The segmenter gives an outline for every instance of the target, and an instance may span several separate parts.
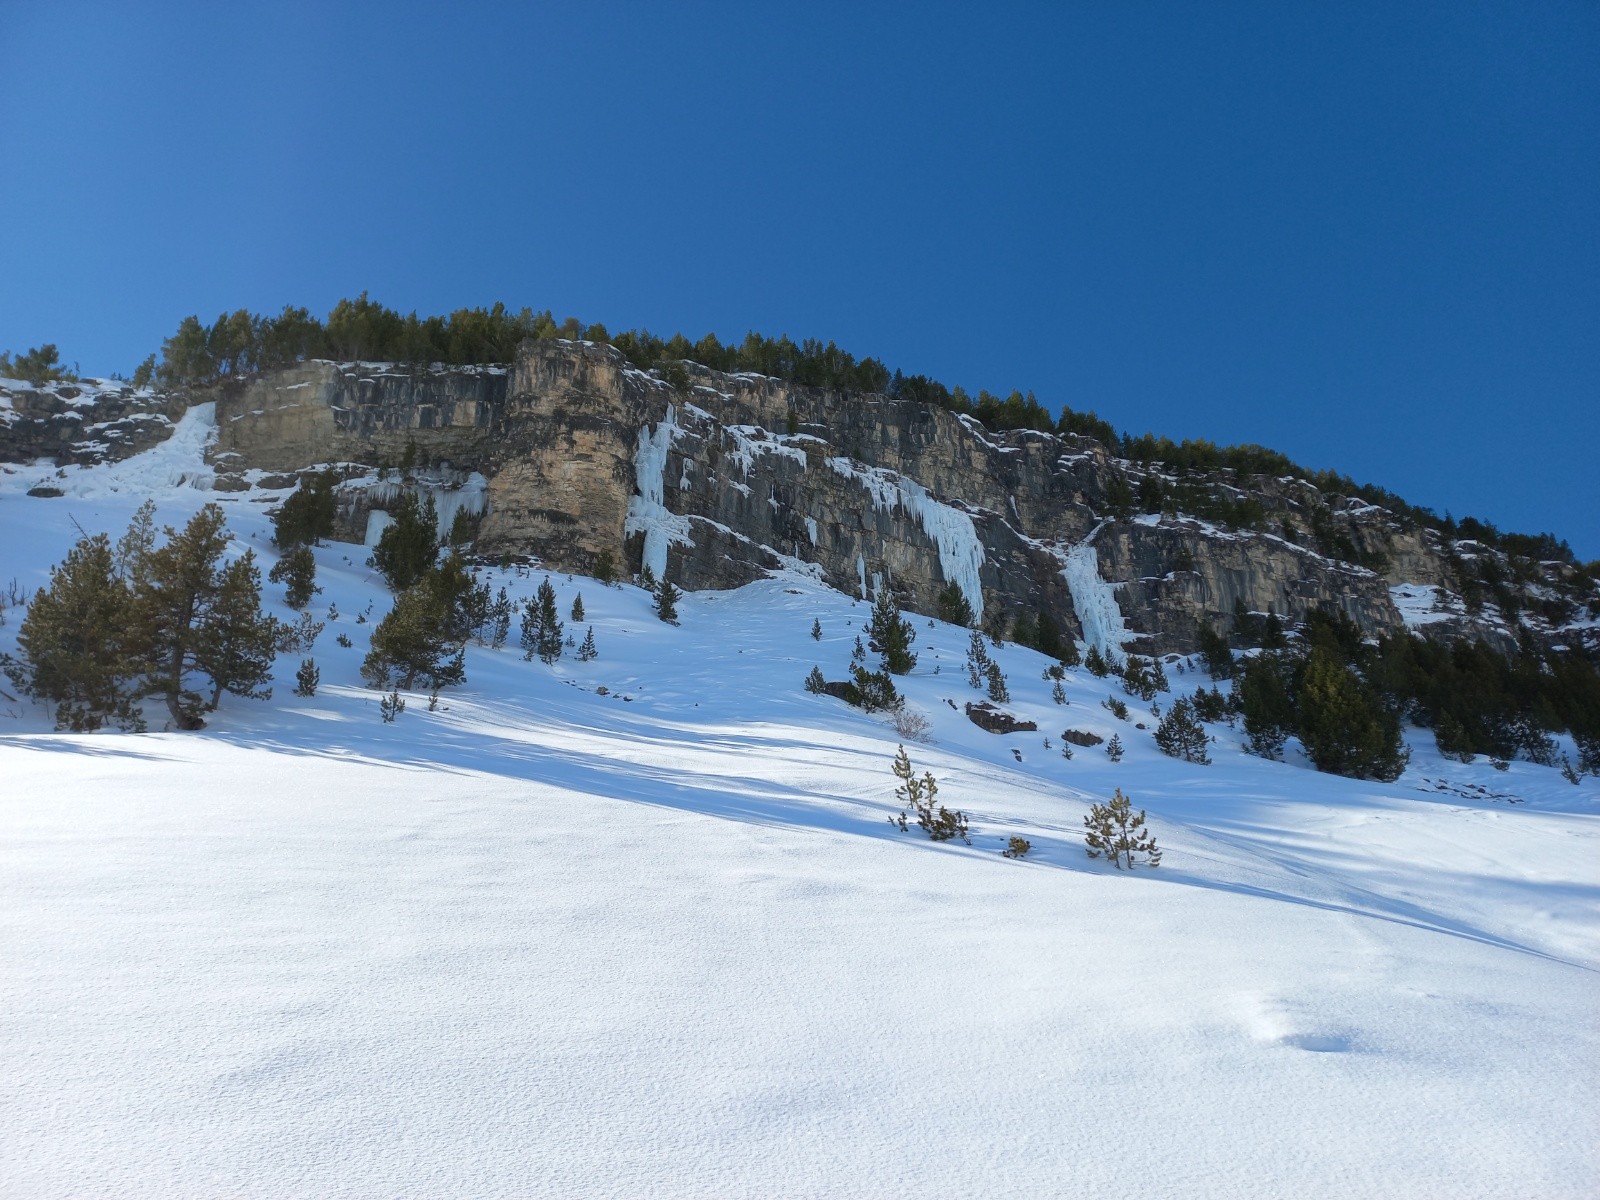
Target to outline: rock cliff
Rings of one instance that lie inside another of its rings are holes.
[[[562,570],[589,571],[602,553],[692,589],[738,586],[783,563],[802,566],[853,595],[890,587],[905,608],[933,614],[938,592],[953,582],[979,615],[1048,614],[1065,631],[1108,650],[1192,651],[1201,627],[1228,630],[1238,608],[1298,619],[1315,606],[1338,608],[1372,635],[1416,624],[1513,643],[1515,634],[1494,612],[1465,618],[1449,590],[1454,570],[1436,535],[1371,505],[1321,496],[1306,480],[1216,475],[1163,482],[1253,499],[1279,533],[1221,527],[1178,512],[1134,514],[1128,497],[1161,468],[1121,462],[1091,438],[1024,431],[992,432],[970,418],[907,400],[815,389],[763,376],[717,373],[687,363],[687,387],[636,369],[609,345],[553,340],[527,341],[509,366],[434,368],[314,362],[223,385],[190,399],[215,399],[218,434],[212,453],[220,487],[287,486],[300,471],[330,463],[343,469],[342,526],[352,540],[370,540],[403,488],[433,490],[444,524],[466,511],[482,554],[530,555]],[[115,401],[144,408],[118,414],[108,394],[90,414],[50,408],[73,400],[11,395],[1,412],[0,455],[11,459],[88,453],[73,431],[174,415],[182,401],[143,393]],[[1317,552],[1294,534],[1317,521],[1366,566]],[[137,423],[115,445],[133,445]]]

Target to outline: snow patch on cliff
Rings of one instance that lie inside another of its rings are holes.
[[[787,457],[797,461],[803,470],[806,466],[806,455],[800,447],[786,443],[785,439],[756,426],[728,425],[722,428],[734,443],[734,448],[728,455],[729,460],[738,463],[742,474],[748,477],[758,454]]]
[[[1095,647],[1108,662],[1120,667],[1125,659],[1124,645],[1132,636],[1125,624],[1115,597],[1115,585],[1102,579],[1099,572],[1097,554],[1092,541],[1103,526],[1102,522],[1080,543],[1070,548],[1062,558],[1064,568],[1061,573],[1068,587],[1082,627],[1086,645]]]
[[[672,440],[678,431],[675,408],[669,403],[664,419],[652,429],[641,426],[636,447],[635,466],[638,494],[631,499],[625,525],[625,534],[643,533],[642,567],[648,567],[658,580],[665,578],[669,544],[692,545],[689,520],[666,509],[664,502],[665,478],[668,454]]]

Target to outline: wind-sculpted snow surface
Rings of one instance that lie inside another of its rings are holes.
[[[1241,753],[1238,732],[1217,724],[1209,768],[1162,757],[1146,732],[1102,709],[1106,681],[1069,671],[1057,706],[1037,654],[1012,646],[991,650],[1011,681],[1013,712],[1049,733],[996,737],[964,718],[966,630],[918,621],[918,669],[897,682],[932,733],[908,754],[972,820],[973,846],[939,845],[892,828],[894,729],[800,685],[812,664],[841,679],[870,608],[799,573],[680,601],[680,626],[659,622],[644,591],[551,575],[563,614],[581,590],[600,657],[545,666],[513,649],[468,648],[467,684],[384,724],[357,670],[388,597],[355,545],[318,547],[319,691],[296,698],[286,655],[270,703],[228,699],[200,734],[57,735],[39,708],[0,697],[0,1188],[4,1196],[730,1196],[1581,1197],[1593,1191],[1595,1078],[1600,1078],[1599,784],[1519,761],[1506,772],[1445,760],[1414,730],[1412,767],[1391,786],[1340,779]],[[118,533],[144,494],[88,485],[60,500],[24,497],[32,476],[0,471],[0,575],[31,594],[83,528]],[[1084,855],[1081,818],[1117,786],[1146,811],[1165,861],[1129,875]],[[267,507],[251,494],[218,495],[241,542],[272,562]],[[166,468],[150,473],[160,522],[178,524],[210,495]],[[1120,764],[1091,747],[1060,756],[1062,726],[1125,742]],[[493,569],[483,577],[521,603],[545,572]],[[1034,844],[1021,863],[999,855],[1013,834]],[[0,650],[14,652],[17,620],[7,618]]]

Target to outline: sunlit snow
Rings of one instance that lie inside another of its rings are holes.
[[[1441,758],[1427,733],[1411,729],[1412,767],[1393,785],[1341,779],[1242,753],[1238,730],[1213,725],[1212,767],[1179,764],[1154,749],[1147,704],[1121,723],[1100,705],[1116,682],[1068,671],[1065,707],[1052,702],[1041,656],[1013,645],[991,650],[1034,734],[994,737],[965,719],[967,631],[916,616],[918,667],[901,685],[933,737],[906,749],[973,822],[973,846],[939,845],[892,828],[894,729],[800,685],[813,664],[842,679],[870,608],[795,571],[737,590],[686,595],[678,627],[659,622],[644,591],[550,573],[564,618],[580,591],[601,656],[547,667],[515,649],[468,648],[466,685],[384,724],[357,668],[390,598],[358,545],[317,548],[320,688],[313,699],[292,694],[295,659],[281,658],[270,702],[226,698],[204,732],[133,735],[53,733],[41,709],[0,695],[0,1188],[4,1196],[727,1196],[1582,1197],[1596,1179],[1595,1080],[1600,1077],[1600,784],[1518,761],[1506,773]],[[147,494],[175,525],[213,497],[264,567],[273,560],[266,506],[251,495],[199,491],[205,414],[190,413],[179,441],[113,467],[68,471],[64,498],[25,497],[48,468],[0,468],[0,578],[31,594],[83,530],[119,532]],[[1120,873],[1083,854],[1082,815],[1119,786],[1143,809],[1167,856],[1159,870]],[[640,492],[664,470],[671,418],[645,437]],[[1122,738],[1126,759],[1060,744],[1065,728]],[[484,578],[526,600],[545,572],[494,568]],[[998,854],[1012,834],[1034,843],[1023,862]],[[18,614],[8,614],[0,649],[14,653]],[[1210,680],[1167,669],[1180,690]]]

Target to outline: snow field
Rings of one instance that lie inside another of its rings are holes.
[[[871,608],[798,575],[683,599],[680,628],[656,622],[644,592],[553,574],[563,619],[581,590],[601,658],[549,668],[506,650],[468,649],[467,685],[384,726],[357,667],[389,599],[358,546],[319,547],[318,645],[319,695],[295,698],[288,657],[268,704],[228,699],[202,734],[56,735],[38,708],[0,704],[0,1194],[14,1195],[621,1196],[1585,1196],[1595,1173],[1600,789],[1521,762],[1504,774],[1444,760],[1413,730],[1413,766],[1395,785],[1356,782],[1248,757],[1220,725],[1211,768],[1177,763],[1099,705],[1116,683],[1069,672],[1065,708],[1051,702],[1040,655],[1011,646],[994,652],[1036,733],[994,738],[965,720],[964,631],[913,616],[920,662],[902,689],[932,723],[933,744],[906,747],[974,826],[971,849],[891,830],[893,729],[799,686],[813,662],[840,679]],[[117,534],[147,492],[175,525],[207,499],[176,455],[96,469],[56,501],[22,497],[33,476],[0,473],[0,574],[32,593],[82,528]],[[1166,865],[1129,877],[1083,855],[1081,815],[1118,785],[1149,813]],[[263,496],[219,496],[239,541],[273,561]],[[1128,756],[1113,765],[1097,747],[1059,756],[1063,727],[1121,734]],[[544,574],[493,571],[489,581],[529,598]],[[1022,863],[996,853],[1015,832],[1036,847]],[[1168,669],[1177,690],[1210,681]]]

